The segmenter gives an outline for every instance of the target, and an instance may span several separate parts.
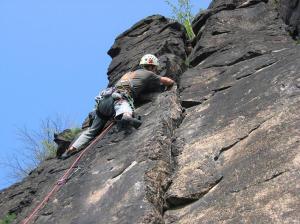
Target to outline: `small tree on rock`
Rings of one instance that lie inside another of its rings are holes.
[[[54,158],[56,155],[57,146],[54,141],[54,134],[59,133],[68,128],[71,130],[64,137],[67,139],[72,139],[82,130],[79,128],[71,128],[71,123],[65,118],[61,116],[57,116],[54,118],[47,118],[41,121],[38,131],[30,130],[26,127],[20,128],[17,131],[17,135],[20,142],[22,150],[16,155],[12,155],[11,158],[7,158],[6,161],[0,161],[0,165],[2,165],[10,169],[10,174],[9,179],[16,180],[20,180],[27,176],[28,174],[42,162],[48,158]]]
[[[170,0],[165,0],[165,1],[171,8],[173,16],[172,18],[176,20],[180,23],[184,25],[185,28],[189,38],[191,41],[195,36],[195,35],[192,28],[191,22],[194,18],[191,11],[192,7],[190,0],[177,0],[177,5],[173,4]]]

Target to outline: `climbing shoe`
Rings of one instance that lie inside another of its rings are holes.
[[[64,160],[77,153],[79,151],[77,150],[71,150],[73,151],[68,150],[70,151],[65,151],[61,156],[60,158],[63,160]]]
[[[136,129],[137,129],[141,126],[142,122],[140,119],[133,118],[129,117],[124,117],[119,121],[122,127],[132,126]]]

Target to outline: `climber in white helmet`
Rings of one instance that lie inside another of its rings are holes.
[[[131,72],[129,72],[123,75],[119,81],[115,85],[116,89],[124,95],[123,100],[117,101],[116,103],[116,107],[121,109],[117,111],[115,117],[134,126],[140,126],[137,124],[142,123],[133,117],[133,111],[134,109],[133,104],[134,100],[138,99],[141,94],[148,92],[155,87],[159,87],[161,84],[165,86],[171,86],[175,83],[173,80],[167,77],[162,77],[157,75],[159,63],[159,61],[157,57],[151,54],[145,54],[141,59],[139,64],[142,68]]]
[[[157,75],[159,63],[158,58],[151,54],[146,54],[141,58],[140,63],[141,68],[137,70],[129,72],[123,75],[113,88],[109,88],[99,94],[96,98],[97,105],[96,114],[91,126],[89,128],[82,132],[78,139],[70,146],[62,156],[64,160],[84,147],[94,138],[100,133],[109,119],[115,118],[121,126],[132,126],[137,129],[142,124],[141,120],[133,116],[134,108],[134,100],[138,99],[142,94],[148,92],[161,85],[167,86],[171,86],[175,83],[171,78],[163,77]]]

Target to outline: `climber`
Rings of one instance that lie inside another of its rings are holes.
[[[137,119],[132,119],[134,110],[133,102],[138,99],[143,93],[150,92],[152,88],[159,87],[161,84],[165,86],[172,86],[175,82],[171,79],[166,77],[162,77],[157,75],[159,63],[158,59],[154,55],[146,54],[141,59],[139,64],[142,68],[131,72],[129,72],[122,76],[118,82],[116,83],[115,87],[124,97],[125,101],[123,103],[122,100],[116,103],[116,108],[122,107],[122,110],[118,110],[115,115],[117,119],[126,124],[127,123],[134,126],[138,126],[139,122]]]
[[[114,87],[108,88],[100,93],[96,98],[97,105],[96,114],[91,126],[87,130],[83,131],[79,137],[66,151],[60,158],[65,159],[80,150],[89,143],[89,141],[99,134],[108,120],[114,117],[121,126],[132,126],[137,129],[142,124],[141,120],[134,117],[134,100],[138,99],[142,94],[150,90],[151,91],[150,87],[159,87],[161,84],[167,87],[171,86],[175,83],[171,78],[163,77],[157,75],[159,63],[158,59],[154,55],[146,54],[141,58],[140,63],[141,69],[140,69],[124,74]]]

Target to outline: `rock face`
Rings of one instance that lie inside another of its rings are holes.
[[[217,223],[299,223],[300,217],[299,181],[300,177],[300,62],[300,48],[285,29],[291,24],[281,19],[288,15],[297,14],[296,7],[280,8],[276,2],[256,0],[214,0],[208,9],[199,13],[193,23],[193,28],[197,36],[193,42],[194,46],[190,56],[186,51],[186,37],[182,26],[161,16],[151,16],[134,25],[132,28],[120,35],[108,53],[113,57],[108,73],[111,86],[126,71],[136,68],[140,57],[145,53],[157,54],[161,62],[160,74],[169,76],[178,81],[178,85],[167,91],[151,95],[143,102],[139,102],[138,112],[143,118],[143,124],[139,129],[129,132],[119,131],[115,127],[87,153],[72,176],[35,219],[35,223]],[[65,161],[53,159],[46,161],[21,182],[0,192],[0,218],[9,213],[17,214],[16,224],[20,222],[42,199],[75,158],[72,157]]]
[[[299,39],[300,37],[300,0],[281,0],[280,2],[279,0],[280,6],[280,13],[284,21],[289,25],[288,30],[292,36],[296,39]]]
[[[214,1],[209,8],[197,17],[194,22],[194,27],[197,34],[197,41],[193,51],[189,58],[193,68],[189,69],[181,76],[180,87],[181,102],[188,108],[183,122],[175,132],[177,154],[176,158],[177,166],[172,179],[172,184],[165,195],[170,209],[165,212],[165,223],[296,223],[300,220],[299,187],[300,167],[299,154],[300,121],[299,116],[299,96],[300,66],[299,62],[300,48],[291,39],[286,32],[283,24],[271,2],[257,1]]]
[[[173,132],[182,120],[182,111],[176,86],[172,90],[152,96],[148,96],[145,102],[136,110],[143,118],[143,123],[138,131],[134,130],[130,133],[117,131],[117,126],[112,129],[104,139],[98,142],[81,161],[79,167],[63,187],[39,214],[35,219],[36,223],[159,223],[163,222],[162,214],[165,205],[164,194],[169,184],[173,163],[171,152]],[[109,70],[110,85],[125,72],[138,65],[140,56],[147,52],[158,55],[161,63],[160,74],[170,74],[175,80],[186,70],[185,61],[187,56],[185,50],[185,33],[182,26],[161,16],[151,16],[140,22],[118,37],[115,44],[108,52],[113,58]],[[17,213],[17,223],[26,217],[37,205],[76,158],[72,157],[65,161],[53,159],[46,161],[22,182],[11,187],[1,192],[0,201],[0,210],[1,217],[8,213]]]
[[[184,65],[184,61],[187,56],[185,50],[186,41],[184,29],[179,23],[171,21],[162,16],[151,16],[135,24],[131,29],[130,29],[118,36],[114,44],[108,52],[108,53],[113,59],[108,69],[108,77],[111,85],[115,83],[122,75],[130,70],[133,70],[137,68],[141,57],[145,54],[150,52],[160,58],[160,74],[162,75],[171,74],[172,78],[176,79],[183,71],[181,67]]]

